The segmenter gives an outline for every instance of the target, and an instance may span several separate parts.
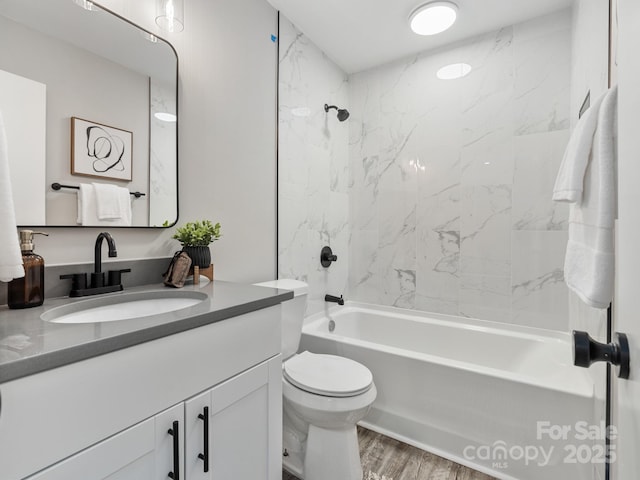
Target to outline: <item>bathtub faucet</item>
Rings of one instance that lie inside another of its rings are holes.
[[[331,295],[327,294],[326,296],[325,294],[325,301],[328,302],[332,302],[337,303],[340,305],[344,305],[344,300],[342,296],[338,297]]]

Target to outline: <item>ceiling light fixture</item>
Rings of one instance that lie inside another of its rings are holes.
[[[183,31],[184,27],[184,7],[183,0],[156,0],[156,24],[162,29],[171,33],[177,33]]]
[[[457,16],[457,5],[451,2],[445,1],[436,1],[423,4],[415,9],[409,17],[410,26],[414,33],[421,35],[432,35],[440,33],[448,29],[455,23]]]
[[[444,66],[437,71],[436,75],[439,79],[444,80],[451,80],[461,78],[467,75],[472,69],[471,65],[464,63],[457,63]]]

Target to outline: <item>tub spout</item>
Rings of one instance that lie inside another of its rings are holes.
[[[326,296],[325,294],[325,301],[328,302],[332,302],[337,303],[340,305],[344,305],[344,300],[342,296],[338,297],[331,295],[327,294]]]

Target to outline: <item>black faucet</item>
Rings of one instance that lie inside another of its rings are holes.
[[[108,275],[107,282],[105,282],[105,276],[102,270],[102,262],[101,253],[103,240],[107,240],[109,257],[117,257],[117,252],[115,242],[112,236],[107,232],[101,232],[97,237],[95,242],[94,257],[94,271],[91,275],[91,280],[88,286],[86,273],[69,274],[60,276],[61,279],[72,279],[72,288],[70,294],[71,297],[77,297],[122,291],[124,288],[121,282],[121,273],[131,272],[131,269],[109,270]]]
[[[108,257],[117,257],[117,252],[115,242],[113,238],[110,233],[106,232],[101,232],[96,238],[94,254],[94,273],[101,273],[101,249],[103,240],[106,239],[108,244]]]
[[[328,302],[333,302],[338,304],[339,305],[344,305],[344,300],[342,296],[338,297],[331,295],[327,294],[326,296],[325,294],[325,301]]]

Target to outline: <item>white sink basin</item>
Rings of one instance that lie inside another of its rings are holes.
[[[201,292],[171,290],[159,291],[141,292],[100,297],[75,302],[48,310],[41,315],[42,320],[55,323],[97,323],[133,319],[172,312],[191,307],[200,303],[207,299],[207,295]]]

